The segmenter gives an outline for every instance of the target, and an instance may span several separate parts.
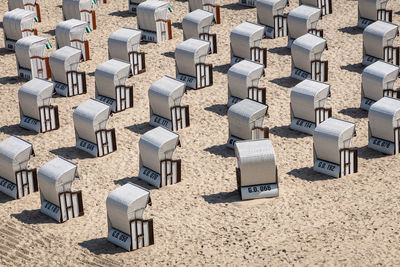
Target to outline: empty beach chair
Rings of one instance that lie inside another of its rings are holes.
[[[171,21],[167,19],[168,9],[170,8],[170,4],[167,2],[155,0],[141,2],[137,7],[137,23],[138,27],[142,32],[142,41],[149,42],[154,42],[156,43],[172,39],[172,34]]]
[[[84,214],[82,199],[82,191],[72,191],[72,184],[74,179],[78,176],[77,169],[77,165],[69,161],[59,157],[58,157],[44,164],[38,171],[38,181],[40,189],[41,206],[40,211],[44,214],[61,223],[76,217],[83,216]]]
[[[88,23],[88,24],[92,30],[96,30],[96,17],[95,12],[93,9],[93,1],[91,0],[63,0],[62,3],[62,8],[63,16],[64,20],[74,19],[81,20]]]
[[[33,11],[29,11],[24,9],[17,8],[4,14],[3,21],[3,26],[5,46],[6,49],[13,51],[15,50],[15,44],[19,39],[33,35],[37,35],[37,30],[33,28],[34,24],[34,20],[35,14]]]
[[[321,61],[322,54],[327,47],[326,39],[317,36],[312,34],[305,34],[294,41],[291,47],[292,64],[292,68],[291,77],[299,80],[310,79],[322,82],[328,81],[328,61]]]
[[[233,29],[230,35],[231,57],[231,65],[232,65],[244,59],[245,59],[261,63],[266,67],[267,61],[267,48],[261,48],[260,45],[264,35],[265,27],[255,24],[248,22],[244,22]]]
[[[22,85],[18,92],[19,105],[20,109],[20,126],[26,129],[35,131],[39,133],[43,133],[49,131],[58,129],[59,127],[58,106],[51,106],[51,100],[54,89],[53,83],[45,80],[35,78]]]
[[[383,153],[391,155],[398,154],[400,151],[400,100],[395,98],[387,97],[383,97],[372,105],[369,110],[368,117],[368,134],[369,140],[368,147]]]
[[[95,73],[95,91],[96,99],[106,104],[111,106],[111,112],[119,112],[129,108],[133,107],[133,87],[125,85],[126,80],[129,76],[130,70],[130,65],[128,62],[112,59],[101,64],[96,68]]]
[[[73,117],[76,140],[76,147],[90,154],[95,157],[99,157],[104,156],[117,150],[115,134],[115,129],[106,129],[106,127],[110,112],[110,106],[94,99],[88,99],[77,107],[73,113]]]
[[[128,0],[129,6],[129,12],[133,14],[137,14],[137,6],[141,3],[147,0]]]
[[[89,43],[84,37],[86,30],[87,26],[88,26],[87,22],[75,19],[70,19],[65,21],[64,21],[57,24],[55,32],[56,34],[56,47],[57,49],[61,48],[65,46],[69,46],[74,47],[81,50],[82,54],[82,60],[85,61],[90,59]]]
[[[261,103],[266,104],[266,88],[262,88],[258,87],[260,78],[264,75],[264,67],[262,64],[247,60],[243,60],[238,63],[234,64],[228,71],[227,75],[228,79],[228,107],[233,105],[246,98],[248,98]]]
[[[182,21],[183,35],[184,40],[191,39],[189,38],[194,38],[209,41],[210,43],[210,53],[217,53],[217,39],[216,34],[210,34],[210,28],[213,24],[213,17],[212,13],[200,9],[196,9],[196,10],[189,13],[184,17]]]
[[[54,88],[57,93],[62,96],[72,96],[81,94],[85,94],[87,92],[86,83],[86,72],[78,72],[78,66],[80,62],[81,56],[81,50],[68,46],[64,46],[51,54],[49,60],[51,72],[52,79],[54,83]]]
[[[249,140],[236,142],[234,146],[238,167],[236,170],[237,184],[239,193],[242,200],[245,200],[261,198],[276,197],[279,195],[278,179],[278,173],[275,158],[275,152],[270,139],[265,139],[261,140]]]
[[[34,153],[32,144],[15,136],[11,136],[0,143],[0,191],[9,196],[15,199],[18,199],[33,192],[39,191],[38,190],[37,174],[36,169],[29,169],[29,160],[31,156],[34,156]]]
[[[292,90],[290,96],[290,102],[291,120],[290,129],[312,135],[316,126],[325,120],[332,116],[332,108],[325,108],[325,103],[328,97],[330,97],[330,85],[328,84],[306,79],[295,86]]]
[[[141,39],[141,31],[127,28],[121,28],[110,35],[108,39],[108,47],[109,59],[116,59],[124,61],[129,62],[131,66],[130,69],[130,76],[140,74],[146,71],[145,60],[145,52],[138,52]]]
[[[20,9],[24,9],[26,10],[35,12],[35,21],[40,22],[41,22],[41,16],[40,9],[39,5],[36,0],[8,0],[8,7],[9,11],[20,8]]]
[[[234,148],[234,143],[239,140],[254,140],[268,138],[269,136],[269,127],[263,127],[263,122],[268,110],[268,106],[249,99],[245,99],[231,106],[228,110],[229,136],[227,144],[229,148]]]
[[[151,130],[142,135],[139,141],[139,178],[152,185],[157,188],[177,183],[181,181],[181,159],[173,160],[173,154],[176,148],[179,144],[179,135],[162,127],[158,127]]]
[[[332,9],[332,0],[299,0],[299,5],[306,5],[315,7],[320,9],[321,11],[321,15],[323,16],[329,14],[331,14],[333,10]]]
[[[15,51],[18,74],[18,76],[26,80],[30,80],[34,78],[49,79],[51,76],[49,61],[49,57],[45,57],[45,51],[49,44],[48,39],[46,38],[33,35],[19,39],[15,45]]]
[[[361,103],[360,108],[365,110],[369,110],[370,106],[374,103],[380,99],[385,96],[399,98],[400,94],[398,90],[394,90],[394,84],[397,79],[400,70],[399,67],[392,64],[381,61],[377,61],[364,69],[362,73],[361,96]]]
[[[398,33],[398,25],[387,22],[381,21],[376,21],[365,28],[363,32],[363,58],[362,65],[369,65],[379,60],[399,65],[399,54],[400,48],[394,46],[394,41]]]
[[[363,29],[372,23],[378,20],[389,22],[392,22],[392,10],[387,10],[386,8],[389,0],[358,0],[358,22],[357,26],[362,29]]]
[[[205,63],[208,52],[211,44],[207,41],[191,38],[176,46],[175,53],[176,71],[176,75],[177,79],[183,81],[187,87],[194,89],[198,89],[210,86],[213,84],[213,79],[212,64]]]
[[[189,9],[189,13],[199,9],[202,10],[209,12],[213,14],[213,20],[216,24],[220,24],[220,5],[217,5],[215,0],[190,0],[188,1]]]
[[[185,83],[167,76],[165,76],[158,80],[151,85],[148,92],[150,111],[150,125],[157,127],[157,126],[161,126],[173,131],[175,131],[190,126],[189,117],[189,106],[185,105],[181,106],[181,100],[185,91]]]
[[[313,167],[314,171],[318,172],[338,178],[350,174],[358,172],[358,163],[357,148],[351,148],[351,138],[356,135],[355,124],[350,122],[345,121],[334,118],[329,118],[321,123],[315,128],[313,137],[314,145],[313,144],[314,152],[314,165]]]
[[[108,235],[107,240],[112,243],[129,251],[134,250],[154,244],[153,223],[152,219],[147,220],[143,219],[144,212],[147,204],[151,205],[150,192],[146,189],[132,183],[128,183],[112,191],[108,196],[106,200],[108,231]]]
[[[317,29],[317,24],[321,17],[321,13],[320,9],[306,5],[302,5],[289,12],[287,20],[288,26],[288,47],[290,48],[292,44],[295,39],[308,33],[314,34],[320,37],[323,37],[323,30]]]
[[[265,26],[265,36],[268,38],[272,38],[283,37],[288,35],[287,17],[284,13],[284,8],[289,5],[288,0],[256,0],[257,16],[257,23]]]

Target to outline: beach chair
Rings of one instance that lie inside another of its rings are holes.
[[[33,35],[37,35],[37,31],[34,27],[34,20],[35,14],[33,11],[29,11],[24,9],[17,8],[4,14],[3,21],[3,28],[5,47],[7,50],[14,51],[15,49],[15,44],[19,39]]]
[[[187,87],[194,89],[199,89],[213,85],[213,79],[212,64],[207,64],[206,59],[208,52],[210,48],[210,42],[197,39],[191,38],[183,42],[178,45],[175,50],[176,75],[177,79],[185,83]]]
[[[389,0],[358,0],[358,22],[357,27],[364,29],[369,25],[378,20],[389,22],[392,22],[392,10],[387,10],[386,8]]]
[[[24,9],[26,10],[35,12],[35,21],[40,22],[41,22],[41,18],[40,7],[36,0],[8,0],[8,10],[11,11],[15,9]]]
[[[148,131],[140,137],[139,144],[139,178],[151,185],[158,188],[177,183],[181,181],[181,159],[173,159],[173,154],[176,148],[179,144],[179,135],[162,127],[158,127],[149,131]]]
[[[51,105],[51,100],[54,89],[53,83],[45,80],[35,78],[22,85],[18,92],[19,105],[20,109],[20,127],[40,133],[43,133],[54,130],[59,129],[59,123],[58,106]]]
[[[76,147],[90,154],[95,157],[101,157],[111,153],[117,150],[115,134],[115,129],[106,129],[106,125],[110,114],[110,106],[94,99],[88,99],[77,107],[73,113],[73,117],[76,140]]]
[[[70,46],[81,50],[81,60],[86,61],[90,59],[89,41],[85,40],[84,36],[88,26],[87,22],[75,19],[71,19],[64,21],[57,24],[55,32],[56,34],[56,47],[57,49],[61,48],[65,46]]]
[[[141,31],[127,28],[121,28],[110,35],[108,39],[108,47],[109,59],[116,59],[128,62],[130,63],[130,72],[129,76],[140,74],[146,71],[145,60],[145,52],[138,52],[141,39]]]
[[[86,80],[86,72],[78,72],[78,66],[80,62],[81,56],[81,52],[79,49],[68,46],[64,46],[51,54],[49,60],[51,72],[52,81],[54,82],[54,88],[57,94],[68,97],[87,93]]]
[[[188,0],[189,12],[190,13],[194,11],[199,9],[202,10],[209,12],[213,14],[213,20],[215,24],[220,24],[220,5],[217,5],[215,0]]]
[[[129,108],[133,107],[133,86],[127,86],[125,83],[129,76],[130,70],[130,65],[128,62],[112,59],[101,64],[96,68],[95,73],[95,93],[96,99],[110,106],[112,112],[119,112]]]
[[[321,61],[322,54],[327,47],[327,43],[326,39],[317,36],[312,34],[305,34],[294,41],[291,47],[292,64],[292,68],[291,77],[298,80],[311,79],[317,81],[324,82],[328,81],[328,61]]]
[[[313,137],[314,171],[338,178],[350,174],[358,172],[358,163],[357,148],[351,148],[351,138],[356,135],[355,124],[350,122],[345,121],[334,118],[329,118],[321,123],[315,128]]]
[[[230,67],[227,74],[228,84],[228,101],[227,106],[229,107],[235,104],[244,99],[248,98],[261,103],[266,104],[266,88],[258,87],[260,79],[264,74],[264,67],[262,64],[247,60],[243,60]]]
[[[314,34],[320,37],[323,37],[323,29],[317,29],[317,24],[321,17],[321,10],[317,8],[304,5],[302,5],[289,12],[287,19],[288,27],[288,43],[287,47],[291,48],[293,41],[299,37],[304,35],[308,33]]]
[[[32,169],[29,169],[29,160],[31,156],[34,156],[33,145],[26,141],[15,136],[11,136],[0,143],[0,191],[14,199],[18,199],[31,193],[38,191],[37,173],[36,168]]]
[[[238,166],[236,170],[237,185],[241,200],[276,197],[279,195],[278,174],[275,158],[275,152],[270,139],[263,139],[261,140],[248,140],[235,142],[234,148]]]
[[[147,204],[151,205],[150,192],[146,189],[135,184],[127,183],[126,184],[112,191],[107,197],[106,202],[108,229],[108,235],[107,240],[112,243],[128,251],[134,250],[154,244],[153,219],[143,219],[144,212]]]
[[[210,28],[213,24],[213,17],[212,13],[200,9],[196,9],[196,10],[189,13],[184,17],[182,21],[183,35],[183,39],[186,40],[192,38],[204,40],[210,42],[210,48],[209,53],[217,53],[217,38],[216,34],[210,34]]]
[[[371,105],[380,99],[385,96],[399,98],[400,96],[399,91],[394,89],[394,85],[399,75],[400,71],[399,67],[395,65],[381,61],[377,61],[364,69],[362,73],[361,96],[361,103],[360,108],[368,111]]]
[[[325,103],[328,97],[330,97],[330,85],[325,83],[315,81],[307,79],[295,85],[290,94],[290,102],[291,120],[290,129],[313,135],[315,127],[325,120],[332,116],[332,108],[325,108]]]
[[[172,39],[172,35],[171,20],[166,19],[171,5],[167,2],[155,0],[150,0],[140,3],[137,7],[137,23],[138,27],[142,32],[142,41],[147,42],[153,42],[158,43],[163,41]]]
[[[362,64],[367,66],[379,60],[382,60],[399,66],[399,53],[400,49],[398,46],[394,46],[394,41],[398,33],[398,25],[387,22],[381,21],[376,21],[365,28],[363,32],[363,59]]]
[[[260,25],[255,24],[248,22],[244,22],[233,29],[230,35],[231,57],[231,65],[235,64],[244,59],[261,63],[266,67],[267,61],[267,49],[260,47],[265,31],[265,27]]]
[[[299,0],[299,5],[306,5],[318,8],[321,10],[321,15],[323,16],[328,14],[332,14],[333,9],[332,8],[332,0]]]
[[[73,218],[83,216],[84,214],[82,199],[82,191],[72,191],[72,184],[74,179],[78,176],[77,169],[77,165],[63,158],[57,157],[43,165],[38,171],[38,181],[40,189],[41,208],[40,209],[41,213],[46,215],[58,222],[62,223]]]
[[[263,127],[263,122],[268,110],[268,106],[249,99],[245,99],[231,106],[228,110],[229,136],[227,143],[227,146],[233,149],[236,141],[241,140],[255,140],[267,138],[269,137],[269,127]]]
[[[95,30],[96,28],[96,17],[95,12],[93,9],[93,0],[62,0],[62,8],[63,16],[64,20],[74,19],[81,20],[87,23],[90,27],[90,29]]]
[[[165,76],[152,84],[149,89],[148,93],[150,109],[150,125],[156,127],[161,126],[173,131],[177,131],[178,130],[190,126],[189,117],[189,106],[185,105],[181,106],[181,100],[185,92],[186,84],[169,76]]]
[[[257,23],[263,25],[265,28],[265,32],[264,36],[268,38],[275,38],[287,36],[288,34],[287,15],[284,14],[285,7],[289,5],[288,0],[256,0],[257,16]]]
[[[49,43],[47,38],[32,35],[32,36],[25,37],[18,40],[15,44],[15,52],[18,74],[19,77],[26,80],[30,80],[34,78],[49,79],[51,76],[49,61],[49,57],[45,57],[45,51]]]

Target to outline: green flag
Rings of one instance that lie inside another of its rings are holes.
[[[50,42],[48,41],[46,45],[46,47],[48,50],[52,48],[52,46]]]

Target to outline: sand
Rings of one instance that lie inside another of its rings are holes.
[[[327,105],[333,108],[333,116],[356,123],[357,136],[352,143],[359,148],[359,172],[336,180],[312,171],[312,137],[290,130],[289,95],[291,88],[298,82],[290,78],[290,52],[284,48],[288,39],[263,40],[262,45],[268,48],[268,66],[259,86],[267,87],[267,99],[270,117],[265,119],[265,126],[270,127],[278,165],[280,193],[278,198],[240,202],[235,175],[236,161],[233,151],[224,147],[228,137],[227,108],[227,72],[230,60],[229,35],[233,28],[244,21],[256,22],[256,9],[242,7],[231,1],[220,0],[222,24],[211,27],[218,37],[218,54],[209,56],[206,62],[214,64],[214,86],[196,91],[190,91],[183,97],[183,104],[190,105],[191,127],[179,131],[183,147],[176,149],[175,158],[182,158],[182,182],[159,190],[151,189],[153,205],[146,210],[146,218],[154,219],[155,245],[129,253],[108,242],[105,200],[109,192],[127,182],[131,182],[150,187],[138,180],[138,141],[141,135],[150,129],[147,91],[151,83],[165,75],[175,76],[174,48],[182,41],[181,21],[188,9],[186,1],[172,1],[174,12],[169,14],[173,27],[173,39],[159,44],[145,44],[139,48],[146,53],[147,72],[129,79],[126,84],[134,86],[134,107],[110,118],[108,127],[116,129],[118,151],[102,158],[92,158],[87,154],[76,149],[72,117],[73,109],[94,94],[94,73],[96,66],[108,59],[107,38],[114,31],[124,26],[136,28],[136,17],[128,13],[128,0],[110,0],[107,4],[96,7],[98,29],[87,35],[90,45],[92,60],[80,64],[80,70],[87,72],[88,94],[69,98],[55,97],[51,102],[59,107],[61,128],[41,135],[20,128],[17,91],[25,82],[17,77],[15,54],[0,48],[0,113],[0,142],[13,133],[33,143],[36,154],[29,166],[37,168],[58,155],[77,162],[81,178],[74,183],[74,189],[83,191],[85,216],[60,224],[41,214],[39,193],[35,193],[16,201],[0,193],[0,265],[53,266],[57,265],[76,266],[84,264],[101,266],[166,265],[249,265],[400,265],[400,184],[398,180],[400,171],[399,156],[386,156],[367,148],[368,124],[367,113],[359,109],[361,79],[362,33],[353,26],[357,24],[357,1],[334,0],[334,14],[326,16],[318,23],[328,41],[329,50],[325,52],[323,58],[329,60],[329,81],[333,95]],[[56,24],[62,20],[61,0],[40,0],[43,23],[36,24],[40,36],[48,37],[54,46]],[[400,3],[392,0],[389,7],[394,10],[393,23],[400,23]],[[290,1],[288,11],[298,6],[298,1]],[[0,14],[5,14],[7,7],[5,0],[0,8]],[[3,36],[0,45],[4,46]]]

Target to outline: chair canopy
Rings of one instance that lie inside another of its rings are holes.
[[[308,30],[312,29],[317,27],[317,24],[321,16],[321,9],[305,5],[302,5],[289,12],[288,17],[288,30],[290,38],[295,39],[303,35],[308,33]]]
[[[148,31],[155,32],[157,31],[156,22],[158,20],[167,20],[168,9],[171,5],[167,2],[155,0],[149,0],[139,4],[137,7],[137,20],[138,28],[142,30]]]
[[[98,66],[95,71],[95,75],[96,91],[97,95],[101,95],[114,99],[117,99],[115,87],[121,85],[125,85],[125,80],[129,77],[130,69],[130,63],[114,59],[111,59],[103,63]]]
[[[3,21],[3,28],[6,39],[12,40],[16,41],[23,38],[23,30],[28,29],[33,29],[34,21],[36,14],[35,12],[19,8],[17,8],[4,14]]]
[[[264,65],[251,61],[247,60],[243,60],[233,65],[229,70],[227,74],[228,78],[228,88],[230,95],[243,99],[247,98],[248,94],[248,87],[254,86],[258,86],[260,79],[264,72]]]
[[[41,120],[40,119],[39,107],[44,106],[50,105],[52,96],[53,95],[54,87],[53,83],[48,81],[36,78],[34,78],[22,85],[18,92],[18,96],[20,108],[23,115],[37,120]]]
[[[274,16],[280,15],[284,15],[284,10],[288,3],[288,0],[257,0],[255,4],[257,9],[257,19],[259,24],[265,25],[270,27],[274,27],[275,23],[274,22]]]
[[[264,26],[259,25],[248,22],[244,22],[233,29],[230,35],[230,39],[232,52],[234,56],[246,59],[251,59],[250,48],[255,47],[259,47],[262,39],[264,35]]]
[[[383,97],[372,105],[369,110],[368,117],[369,125],[371,132],[371,136],[390,141],[391,142],[395,142],[394,137],[394,129],[400,127],[400,100],[395,98]]]
[[[376,21],[365,28],[363,32],[363,42],[364,50],[367,55],[373,56],[377,58],[384,59],[384,46],[393,46],[394,40],[396,38],[398,31],[398,25],[387,22],[381,21]]]
[[[62,3],[62,7],[63,15],[65,20],[74,19],[81,20],[82,16],[81,11],[85,10],[90,11],[92,11],[93,7],[93,1],[91,0],[63,0]]]
[[[389,0],[358,0],[358,13],[359,17],[368,19],[373,21],[377,20],[377,10],[382,9],[386,9],[387,4]]]
[[[321,60],[322,54],[325,49],[327,44],[326,39],[317,36],[312,34],[308,34],[308,33],[296,39],[293,43],[291,47],[291,53],[293,62],[295,67],[305,71],[311,74],[311,61],[316,60]]]
[[[66,72],[71,71],[77,71],[81,56],[81,50],[69,46],[65,46],[59,49],[58,49],[50,55],[49,62],[51,70],[52,80],[65,84],[68,84]]]
[[[71,19],[64,21],[57,24],[55,32],[56,34],[56,40],[57,48],[61,48],[65,46],[70,46],[72,40],[77,40],[84,41],[84,35],[86,31],[86,27],[88,26],[87,22],[80,20],[74,19]]]
[[[31,57],[37,56],[43,58],[48,40],[47,38],[33,35],[31,36],[25,37],[18,40],[15,45],[15,52],[17,63],[21,67],[27,69],[31,69]]]
[[[141,37],[141,32],[142,31],[128,28],[121,28],[110,35],[108,39],[108,50],[110,59],[117,59],[129,62],[129,53],[134,51],[138,51],[140,43]]]
[[[204,33],[209,33],[209,28],[213,25],[214,15],[210,12],[205,11],[201,9],[197,9],[185,15],[185,16],[182,21],[183,34],[184,40],[186,40],[190,38],[199,38],[199,34]]]
[[[207,41],[191,38],[183,42],[178,45],[175,50],[175,58],[177,70],[178,73],[185,74],[196,78],[196,64],[201,63],[205,63],[208,52],[211,44]]]
[[[10,11],[18,8],[23,9],[24,9],[26,4],[34,5],[36,4],[36,0],[8,0],[8,10],[10,10]]]

